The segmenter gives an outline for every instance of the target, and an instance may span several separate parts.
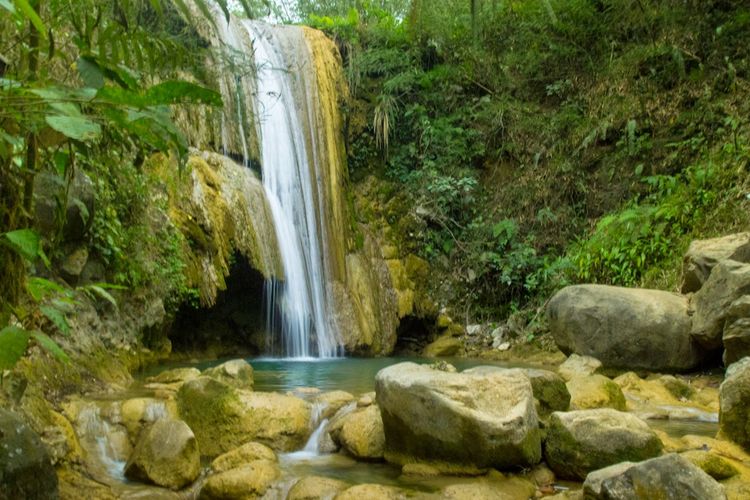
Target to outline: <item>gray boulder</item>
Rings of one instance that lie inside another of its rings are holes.
[[[745,232],[726,236],[719,238],[693,241],[683,259],[683,282],[681,288],[682,293],[690,293],[698,291],[708,279],[713,268],[720,262],[726,260],[733,260],[746,263],[750,262],[750,233]]]
[[[637,463],[621,463],[590,473],[584,483],[584,498],[595,500],[627,500],[650,499],[681,500],[725,500],[726,496],[722,485],[682,456],[675,454],[671,454]]]
[[[544,449],[545,460],[558,477],[568,479],[583,480],[589,472],[624,461],[639,461],[658,456],[662,450],[662,443],[654,432],[640,419],[630,414],[610,409],[599,409],[567,412],[555,412],[550,417]]]
[[[723,332],[723,343],[724,347],[723,362],[727,366],[750,354],[750,317],[743,317],[727,323]]]
[[[465,466],[502,468],[533,465],[541,459],[541,445],[532,387],[528,377],[516,369],[483,374],[450,373],[407,362],[383,369],[376,376],[377,401],[381,411],[386,441],[385,459],[402,465],[416,460],[439,461]]]
[[[722,436],[733,441],[750,450],[750,357],[746,357],[731,365],[727,370],[725,379],[720,387],[720,398],[719,431]]]
[[[50,455],[38,435],[16,414],[0,407],[0,500],[26,499],[35,500],[58,499],[58,479],[52,464]]]
[[[533,394],[539,403],[538,409],[543,414],[548,414],[553,411],[566,411],[569,407],[571,397],[565,382],[562,377],[554,372],[548,370],[527,368],[528,369],[512,369],[519,370],[528,376],[532,385]],[[500,371],[509,370],[506,368],[484,365],[462,371],[465,374],[486,374]]]
[[[547,308],[551,331],[558,347],[566,354],[575,353],[594,357],[600,360],[605,367],[675,371],[687,370],[696,367],[702,360],[705,354],[690,338],[691,321],[688,311],[688,298],[659,290],[633,289],[599,285],[577,285],[564,288],[552,297]]]
[[[750,295],[750,264],[745,264],[733,261],[723,261],[716,265],[702,288],[694,295],[692,304],[694,309],[693,321],[691,333],[692,337],[707,349],[716,349],[721,347],[724,328],[727,321],[736,319],[748,308],[743,306],[743,296]]]

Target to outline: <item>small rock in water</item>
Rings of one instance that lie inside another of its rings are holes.
[[[457,369],[451,364],[444,361],[439,361],[428,366],[432,369],[445,372],[452,373],[456,373]]]

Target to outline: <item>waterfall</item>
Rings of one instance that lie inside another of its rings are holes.
[[[294,26],[273,26],[262,22],[232,18],[229,23],[219,16],[217,34],[228,53],[245,55],[255,66],[254,75],[246,73],[222,78],[220,87],[225,100],[230,102],[222,118],[222,147],[225,153],[243,154],[245,165],[249,165],[248,155],[257,154],[261,167],[263,188],[270,207],[283,268],[283,280],[269,279],[266,284],[267,326],[272,338],[270,348],[273,354],[292,358],[337,357],[342,350],[329,294],[331,283],[327,229],[330,217],[326,209],[330,173],[322,170],[331,168],[325,156],[329,144],[318,144],[332,139],[320,136],[321,122],[318,97],[316,68],[302,28]],[[253,123],[244,123],[242,110],[248,101],[253,105],[249,113]],[[254,132],[258,151],[250,151],[246,134]],[[241,151],[230,151],[230,144],[240,147]]]

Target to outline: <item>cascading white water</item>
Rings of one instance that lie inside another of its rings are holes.
[[[284,270],[284,282],[268,282],[269,324],[271,331],[280,330],[281,340],[280,352],[289,358],[336,357],[340,350],[335,328],[328,319],[329,314],[324,261],[324,246],[317,179],[311,165],[305,130],[311,127],[310,117],[301,112],[295,101],[294,84],[295,72],[311,68],[294,68],[287,58],[276,30],[297,28],[275,28],[263,23],[244,20],[243,25],[252,39],[257,73],[255,108],[260,146],[263,185],[271,208]],[[298,36],[303,45],[296,50],[307,51],[303,36]],[[280,324],[274,324],[277,316]]]

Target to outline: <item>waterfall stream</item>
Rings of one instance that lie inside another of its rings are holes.
[[[248,143],[245,133],[257,134],[263,187],[271,209],[284,275],[283,280],[268,280],[266,286],[267,326],[273,337],[269,347],[274,355],[292,358],[331,358],[340,355],[341,343],[333,317],[328,288],[330,280],[326,262],[325,195],[322,185],[323,177],[318,159],[316,108],[317,82],[312,59],[302,28],[291,26],[274,26],[256,21],[232,19],[230,23],[217,18],[221,41],[235,53],[247,53],[247,44],[241,40],[246,36],[250,41],[255,72],[254,82],[243,82],[241,76],[237,76],[234,90],[222,83],[225,100],[236,100],[238,110],[248,99],[252,104],[255,130],[242,124],[242,112],[222,117],[222,140],[226,152],[229,141],[227,134],[230,129],[239,134],[246,165],[248,156]],[[228,127],[229,120],[239,121],[236,126]]]

